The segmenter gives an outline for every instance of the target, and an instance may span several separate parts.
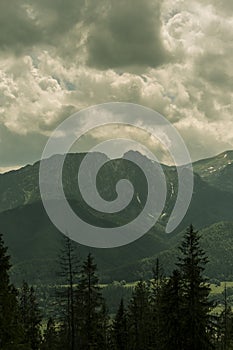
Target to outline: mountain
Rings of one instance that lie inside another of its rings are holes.
[[[194,172],[200,175],[202,178],[204,180],[216,188],[225,191],[233,193],[233,151],[226,151],[214,157],[198,161],[193,164]]]
[[[99,268],[102,281],[107,282],[117,279],[123,279],[130,280],[137,279],[140,274],[148,275],[155,260],[158,255],[168,271],[174,264],[177,249],[183,230],[192,222],[197,228],[202,230],[204,239],[203,244],[207,250],[212,264],[208,272],[212,277],[214,270],[217,276],[231,276],[230,249],[233,224],[233,187],[232,183],[233,169],[231,165],[233,161],[233,151],[229,151],[215,157],[199,161],[193,164],[195,173],[193,197],[189,208],[182,222],[172,234],[165,234],[165,227],[175,203],[178,189],[176,168],[162,165],[166,177],[168,192],[163,214],[157,224],[147,234],[137,241],[122,247],[111,249],[96,249],[83,246],[75,243],[78,256],[84,257],[91,251],[94,255]],[[29,165],[21,169],[0,175],[0,229],[10,250],[13,263],[12,275],[15,281],[20,282],[23,278],[34,283],[49,283],[55,279],[55,272],[57,268],[57,257],[63,243],[63,236],[51,223],[40,200],[39,185],[39,161],[33,165]],[[128,179],[134,186],[134,195],[130,204],[126,209],[116,214],[103,214],[87,206],[80,193],[78,186],[78,172],[80,164],[86,154],[69,154],[66,158],[63,171],[63,179],[64,191],[74,211],[85,221],[101,227],[109,227],[120,226],[132,220],[140,213],[147,199],[147,182],[144,174],[137,166],[127,159],[109,161],[103,166],[96,179],[98,191],[105,200],[112,200],[116,198],[116,183],[123,178]],[[139,160],[148,173],[155,171],[153,162],[137,152],[130,152],[131,159]],[[104,154],[96,153],[91,155],[93,162],[108,160]],[[53,167],[61,156],[57,155],[46,161],[50,166],[53,175]],[[91,175],[87,169],[87,179]],[[53,200],[59,201],[60,197]]]

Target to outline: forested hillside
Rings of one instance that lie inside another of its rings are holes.
[[[72,241],[67,238],[63,240],[63,249],[60,257],[57,275],[58,281],[62,284],[56,294],[48,296],[53,300],[50,312],[47,311],[47,319],[43,319],[42,310],[37,301],[35,289],[23,281],[21,287],[16,289],[9,279],[10,257],[0,235],[0,277],[1,285],[0,304],[1,308],[0,327],[0,344],[2,350],[27,349],[39,350],[48,349],[60,350],[95,349],[135,350],[154,349],[180,350],[191,349],[232,349],[233,341],[233,313],[227,299],[227,287],[225,291],[221,313],[216,313],[216,306],[210,296],[210,285],[205,276],[205,269],[208,263],[208,257],[200,245],[201,236],[191,225],[183,235],[178,251],[176,267],[169,276],[165,274],[158,258],[152,271],[153,275],[151,279],[141,280],[133,287],[131,296],[126,303],[122,298],[115,314],[109,314],[108,307],[99,283],[97,267],[91,254],[80,264],[77,258]]]

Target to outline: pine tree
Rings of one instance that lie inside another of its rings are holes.
[[[86,261],[83,264],[81,271],[81,275],[77,291],[76,298],[76,320],[77,330],[79,342],[79,348],[83,349],[83,350],[100,349],[104,342],[103,338],[104,336],[103,329],[105,321],[102,314],[103,308],[103,300],[99,285],[99,280],[96,274],[97,267],[91,254],[89,254]]]
[[[191,224],[185,235],[180,250],[182,255],[179,259],[178,265],[182,279],[183,298],[182,313],[182,330],[184,337],[183,349],[196,350],[202,349],[205,350],[212,349],[210,330],[210,318],[209,313],[212,306],[208,299],[210,291],[210,287],[203,275],[208,260],[204,252],[200,246],[200,236],[197,231],[196,232]]]
[[[14,286],[10,283],[9,272],[11,266],[10,263],[10,257],[7,253],[7,248],[4,246],[3,237],[0,233],[0,349],[5,350],[11,350],[23,348],[26,349],[27,345],[23,343],[23,329],[19,321],[19,310],[17,300],[17,292]]]
[[[113,323],[113,330],[112,334],[114,339],[115,350],[127,350],[128,348],[128,334],[127,317],[127,313],[125,308],[123,299],[121,299],[119,307]]]
[[[129,350],[139,350],[150,349],[151,339],[151,316],[149,300],[149,288],[147,282],[140,281],[136,286],[133,292],[131,301],[130,301],[128,309],[129,321],[129,335],[130,339],[129,344]]]
[[[33,287],[29,287],[27,283],[24,281],[20,292],[19,299],[19,305],[21,316],[22,323],[24,330],[25,342],[30,344],[30,348],[33,350],[38,350],[40,346],[41,340],[41,330],[40,332],[41,324],[41,316],[36,298],[35,292]]]

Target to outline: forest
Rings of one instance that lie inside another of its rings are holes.
[[[45,350],[49,349],[60,350],[92,350],[96,349],[131,350],[228,350],[233,349],[233,313],[231,307],[228,303],[225,289],[223,306],[220,312],[216,311],[217,304],[210,297],[210,283],[204,272],[208,263],[208,258],[200,243],[201,235],[191,224],[187,229],[180,244],[176,265],[170,276],[165,275],[158,259],[152,268],[153,278],[146,280],[140,279],[132,289],[132,293],[128,301],[122,298],[115,313],[110,312],[99,282],[97,267],[93,257],[90,253],[84,261],[80,262],[73,248],[73,242],[68,238],[64,238],[64,246],[59,258],[60,264],[60,270],[56,272],[57,279],[62,282],[55,295],[51,295],[52,303],[52,310],[46,310],[46,315],[39,305],[35,288],[23,280],[20,288],[11,283],[10,272],[11,266],[10,257],[2,235],[0,237],[0,350]]]

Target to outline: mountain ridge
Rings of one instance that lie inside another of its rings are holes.
[[[173,166],[162,165],[167,180],[168,192],[166,204],[162,216],[155,226],[143,237],[130,245],[110,250],[103,250],[93,249],[76,244],[77,254],[84,256],[91,251],[95,256],[101,272],[101,277],[104,282],[119,278],[122,274],[127,280],[134,279],[137,273],[144,269],[149,276],[149,269],[155,258],[159,256],[163,263],[170,265],[174,255],[174,247],[180,239],[180,233],[192,222],[196,228],[208,235],[208,229],[222,222],[233,222],[233,192],[231,188],[232,184],[233,168],[229,163],[233,157],[233,151],[223,153],[217,156],[200,161],[194,163],[194,188],[193,197],[189,208],[181,224],[172,234],[168,235],[163,232],[176,200],[177,190],[177,172]],[[13,263],[12,276],[18,281],[24,275],[30,281],[38,283],[54,281],[53,271],[48,271],[48,264],[54,271],[56,267],[56,258],[62,245],[63,236],[52,224],[48,218],[40,199],[38,178],[39,170],[39,161],[32,165],[0,175],[0,231],[3,232],[6,243],[9,247]],[[111,227],[115,225],[121,225],[138,215],[146,201],[146,186],[143,175],[134,165],[125,160],[110,161],[101,170],[97,183],[100,194],[105,200],[112,200],[116,197],[115,184],[122,178],[127,178],[134,184],[135,192],[132,201],[126,211],[104,217],[86,206],[82,200],[79,191],[73,188],[77,180],[78,167],[85,154],[83,154],[70,154],[66,160],[63,175],[65,192],[72,207],[85,220],[92,220],[96,226]],[[232,275],[225,267],[229,262],[221,260],[222,270],[217,270],[218,277],[222,274]],[[154,171],[149,158],[143,158],[144,164],[149,171]],[[210,252],[211,258],[217,264],[215,257],[220,252],[213,247]],[[227,225],[226,236],[228,240],[233,229],[233,225]],[[208,171],[211,166],[215,166],[214,176]],[[225,256],[224,244],[219,244]],[[217,225],[215,230],[220,236],[220,232]],[[228,261],[230,254],[226,254]],[[211,253],[215,251],[215,255]]]

